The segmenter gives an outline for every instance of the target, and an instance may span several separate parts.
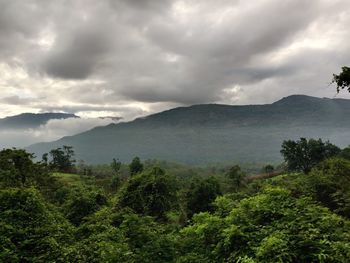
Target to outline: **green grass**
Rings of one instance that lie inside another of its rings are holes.
[[[65,173],[56,172],[56,173],[51,174],[59,180],[59,181],[68,186],[80,186],[84,183],[80,175],[77,174]]]

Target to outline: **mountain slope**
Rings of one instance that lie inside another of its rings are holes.
[[[98,127],[86,132],[73,136],[63,138],[55,142],[32,145],[29,150],[34,152],[39,156],[53,148],[65,145],[71,145],[75,148],[78,158],[93,163],[108,162],[114,157],[118,158],[123,161],[128,161],[136,155],[144,159],[153,158],[169,160],[193,164],[233,161],[238,162],[272,162],[280,159],[279,149],[284,139],[295,139],[301,137],[310,137],[328,139],[341,146],[349,145],[350,119],[350,100],[318,98],[300,95],[294,95],[282,99],[272,104],[260,105],[235,106],[212,104],[197,105],[177,108],[155,114],[126,123],[113,124],[103,127]]]
[[[20,129],[35,128],[48,122],[49,120],[54,119],[56,119],[78,118],[77,116],[73,114],[59,113],[41,113],[37,114],[31,113],[23,113],[23,114],[12,116],[7,117],[2,119],[0,119],[0,128],[7,129]]]

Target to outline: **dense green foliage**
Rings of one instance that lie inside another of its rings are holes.
[[[202,262],[235,262],[240,259],[248,258],[253,262],[346,262],[350,255],[349,222],[326,209],[317,205],[310,199],[305,197],[299,198],[294,198],[289,191],[281,188],[266,188],[260,194],[244,199],[234,208],[230,212],[225,218],[215,214],[203,213],[195,215],[193,224],[181,230],[182,247],[185,252],[182,262],[192,262],[187,259],[199,254]]]
[[[33,162],[32,155],[22,150],[11,149],[0,151],[0,262],[7,262],[171,262],[302,262],[347,262],[350,257],[350,161],[344,158],[347,154],[347,147],[335,158],[316,161],[309,173],[286,173],[267,179],[257,176],[250,178],[246,169],[236,165],[203,168],[187,167],[154,160],[145,162],[137,161],[144,168],[133,174],[130,166],[114,160],[111,165],[89,166],[81,163],[75,168],[80,174],[51,172],[46,164]],[[264,164],[258,169],[271,174],[271,166]],[[117,187],[110,188],[116,175],[119,179]]]
[[[241,169],[239,165],[235,165],[231,167],[227,173],[228,178],[231,180],[233,188],[237,191],[242,185],[244,182],[245,177],[246,175]]]
[[[129,166],[130,171],[130,175],[134,175],[139,173],[143,171],[143,164],[141,162],[139,157],[135,157],[132,161]]]
[[[76,160],[75,161],[74,156],[75,154],[72,146],[67,146],[65,145],[61,148],[54,149],[49,152],[49,154],[45,153],[42,158],[45,164],[49,166],[51,170],[53,170],[63,172],[71,172],[73,171]],[[51,157],[49,162],[48,155]]]
[[[66,262],[66,255],[68,252],[68,246],[72,244],[73,234],[73,229],[65,219],[53,208],[49,206],[35,189],[27,188],[29,189],[4,189],[0,191],[0,216],[1,220],[0,227],[0,262]]]
[[[213,203],[217,196],[221,195],[221,191],[219,182],[215,177],[211,177],[203,180],[193,180],[186,194],[187,206],[187,213],[188,217],[192,217],[196,213],[207,211],[213,211]]]
[[[297,141],[289,140],[283,142],[282,147],[281,153],[287,163],[289,171],[301,171],[305,173],[309,173],[313,167],[322,161],[328,158],[338,155],[341,151],[338,147],[328,142],[324,142],[320,139],[317,140],[313,139],[299,138],[301,139]]]
[[[140,215],[146,215],[153,216],[158,219],[166,220],[166,213],[177,207],[177,199],[176,192],[177,188],[175,179],[168,175],[166,175],[164,171],[159,168],[155,167],[150,173],[143,173],[136,175],[130,179],[121,191],[120,197],[118,205],[123,208],[128,207]]]

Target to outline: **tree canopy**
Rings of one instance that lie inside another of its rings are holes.
[[[53,170],[59,171],[62,172],[71,172],[73,171],[76,160],[75,161],[74,156],[75,154],[72,146],[68,146],[64,145],[63,148],[59,148],[51,150],[49,153],[50,157],[51,155],[51,160],[49,163],[49,167]],[[47,162],[47,154],[43,154],[43,160]]]
[[[132,175],[134,175],[139,173],[143,171],[143,164],[142,164],[140,159],[139,157],[135,157],[129,165],[130,173]]]
[[[69,223],[54,209],[50,208],[39,193],[34,189],[8,189],[0,191],[0,244],[0,262],[68,262],[65,256],[68,252],[68,247],[73,239],[73,230]]]
[[[288,169],[291,171],[301,171],[305,173],[309,173],[313,167],[322,161],[328,158],[335,156],[341,152],[341,149],[327,141],[325,143],[320,139],[317,140],[313,139],[299,138],[301,139],[296,141],[292,140],[283,141],[282,146],[281,153],[287,163]]]
[[[337,86],[337,92],[340,93],[338,92],[342,89],[347,89],[350,93],[350,67],[344,66],[343,65],[342,70],[339,74],[333,74],[332,84],[333,83],[335,83]]]
[[[292,262],[333,262],[346,263],[350,257],[350,172],[349,149],[345,148],[339,155],[340,149],[328,142],[302,138],[297,141],[285,141],[282,149],[293,173],[272,173],[272,165],[264,166],[264,172],[271,172],[273,176],[254,176],[254,180],[249,179],[252,167],[234,165],[229,166],[197,167],[172,164],[157,160],[146,161],[139,172],[130,174],[128,165],[115,160],[112,164],[79,166],[69,173],[49,169],[49,165],[42,162],[36,162],[33,155],[23,150],[11,149],[0,151],[0,262],[113,262],[117,263],[152,262],[206,263],[223,262]],[[118,187],[110,188],[115,176],[122,178],[118,183]],[[254,171],[261,174],[261,164],[257,164]],[[310,171],[307,175],[298,171]],[[90,169],[89,175],[85,171],[86,167]],[[140,159],[134,162],[140,164]]]
[[[167,174],[161,169],[155,167],[150,172],[146,172],[133,176],[122,191],[119,202],[119,206],[124,207],[128,207],[132,209],[137,213],[143,215],[155,216],[157,218],[165,221],[167,212],[171,211],[171,209],[177,206],[177,198],[176,194],[177,188],[176,183],[173,177]]]

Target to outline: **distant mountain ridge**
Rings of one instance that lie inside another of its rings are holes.
[[[60,113],[24,113],[19,115],[11,116],[0,119],[0,128],[7,129],[20,129],[35,128],[45,124],[50,120],[55,119],[80,118],[74,114]]]
[[[291,95],[271,104],[238,106],[214,104],[206,104],[181,107],[154,114],[128,122],[108,125],[103,127],[97,127],[89,131],[74,136],[66,137],[52,143],[43,143],[32,145],[29,149],[38,155],[63,145],[72,145],[76,150],[77,158],[93,163],[109,162],[115,157],[123,161],[129,161],[134,156],[138,156],[144,159],[161,159],[193,164],[198,164],[233,161],[238,162],[272,162],[282,160],[279,152],[282,140],[306,137],[328,139],[341,146],[350,145],[350,100],[338,99],[319,98],[302,95]]]
[[[273,124],[277,121],[289,121],[293,120],[295,123],[306,124],[334,123],[335,124],[341,121],[347,121],[346,115],[350,114],[350,100],[340,99],[319,98],[302,95],[291,95],[271,104],[255,105],[238,105],[240,106],[217,104],[207,104],[195,105],[187,107],[180,107],[147,116],[147,117],[136,119],[133,124],[136,125],[146,125],[157,126],[158,124],[162,126],[167,125],[183,126],[190,125],[206,125],[219,124],[243,126],[260,123],[261,125]]]

